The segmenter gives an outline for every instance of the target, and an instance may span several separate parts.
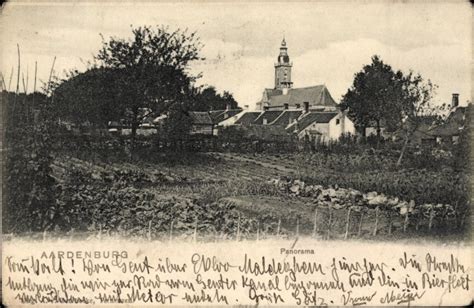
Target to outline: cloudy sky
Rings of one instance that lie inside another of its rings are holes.
[[[227,90],[233,93],[240,105],[255,105],[265,87],[273,87],[274,67],[281,39],[285,36],[293,69],[292,76],[295,87],[325,84],[337,102],[351,85],[354,74],[376,54],[395,68],[406,72],[410,69],[439,85],[436,102],[450,102],[452,92],[459,93],[462,104],[471,97],[471,8],[469,2],[421,2],[406,4],[393,1],[379,2],[369,1],[332,3],[328,2],[271,2],[251,3],[247,2],[205,3],[162,2],[154,3],[135,1],[97,3],[75,2],[56,4],[52,2],[17,2],[8,3],[2,10],[0,20],[0,68],[8,88],[12,68],[16,67],[16,44],[20,44],[22,71],[25,76],[28,68],[29,86],[31,90],[35,60],[38,62],[38,79],[47,80],[54,56],[56,56],[55,75],[62,76],[64,70],[85,68],[84,62],[91,60],[101,46],[101,36],[129,37],[131,33],[131,26],[168,24],[171,29],[186,28],[197,32],[205,46],[201,53],[207,60],[192,65],[193,73],[202,72],[201,84],[213,85],[220,91]],[[16,88],[16,78],[12,77],[11,89]]]

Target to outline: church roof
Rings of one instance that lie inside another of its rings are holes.
[[[315,86],[302,88],[296,88],[288,89],[288,92],[285,96],[280,89],[265,89],[265,93],[268,100],[268,106],[270,107],[283,106],[284,104],[288,104],[291,106],[295,106],[298,104],[303,107],[304,102],[308,102],[310,106],[320,106],[333,107],[337,106],[336,102],[333,99],[325,85],[319,85]]]

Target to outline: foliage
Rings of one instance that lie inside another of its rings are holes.
[[[197,92],[194,96],[192,105],[189,109],[196,111],[222,110],[227,109],[225,108],[235,109],[239,108],[237,103],[234,98],[232,94],[226,91],[221,94],[217,93],[216,89],[211,86],[201,89],[197,90]]]
[[[180,104],[175,104],[177,105],[172,106],[167,113],[162,125],[159,130],[158,137],[163,138],[170,140],[181,140],[186,139],[191,129],[192,120],[189,115],[184,106]]]
[[[45,97],[39,94],[29,95],[15,95],[11,93],[3,92],[2,96],[7,120],[5,126],[6,198],[3,215],[4,223],[4,231],[10,232],[15,231],[34,231],[52,228],[58,223],[58,205],[55,200],[59,190],[56,180],[51,176],[51,167],[52,157],[50,152],[52,140],[51,135],[52,124],[47,118]],[[39,122],[39,116],[44,118]],[[36,105],[32,107],[34,99]]]
[[[132,29],[133,37],[128,40],[113,38],[103,42],[103,46],[96,57],[100,64],[108,68],[113,68],[116,75],[114,79],[116,86],[118,104],[126,108],[130,114],[129,119],[132,129],[132,137],[134,137],[136,129],[144,117],[139,114],[145,110],[160,114],[168,109],[171,104],[186,102],[191,94],[191,87],[196,78],[188,74],[187,69],[190,62],[201,59],[198,54],[201,47],[199,40],[194,33],[179,30],[171,31],[165,27],[159,27],[153,28],[146,26]]]
[[[117,89],[115,83],[114,69],[100,68],[91,68],[82,73],[75,72],[56,86],[54,92],[54,104],[57,118],[69,121],[79,126],[86,124],[91,124],[98,127],[107,127],[108,121],[117,121],[125,116],[124,109],[117,105]]]
[[[223,140],[230,141],[243,140],[246,136],[246,135],[245,131],[241,128],[237,126],[228,126],[221,128],[219,131],[219,138]]]
[[[352,86],[343,97],[341,104],[342,109],[348,109],[348,114],[356,126],[364,131],[367,126],[375,126],[377,129],[377,135],[380,136],[380,129],[383,121],[388,127],[392,127],[397,123],[401,122],[400,102],[403,94],[403,76],[400,71],[394,72],[391,66],[387,65],[377,56],[372,56],[372,64],[364,66],[363,70],[356,74]]]
[[[364,135],[367,126],[375,126],[377,130],[377,135],[380,139],[382,125],[386,127],[387,131],[392,132],[401,129],[404,139],[409,139],[413,133],[420,125],[438,114],[437,109],[433,109],[430,105],[436,86],[429,80],[425,81],[419,74],[409,73],[405,75],[400,71],[394,71],[391,66],[387,65],[377,56],[372,56],[372,64],[364,66],[363,70],[356,74],[352,86],[343,97],[341,104],[342,109],[348,109],[348,115]]]

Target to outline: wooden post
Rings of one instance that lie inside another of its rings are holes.
[[[34,77],[33,92],[34,93],[36,92],[36,88],[37,74],[37,61],[35,61],[35,70]],[[34,102],[34,95],[33,97],[33,104]]]
[[[169,239],[170,243],[172,241],[173,233],[174,220],[171,221],[170,230]]]
[[[430,210],[429,223],[429,230],[431,230],[433,225],[433,220],[435,215],[433,214],[435,214],[434,211],[434,207],[432,206]]]
[[[349,231],[350,217],[351,211],[351,207],[349,207],[347,211],[346,223],[346,227],[345,232],[344,239],[347,239]]]
[[[20,75],[20,67],[21,69],[20,63],[20,49],[19,44],[17,44],[18,60],[18,65],[17,80],[16,91],[15,93],[13,106],[12,110],[12,114],[14,114],[15,110],[17,97],[19,93],[19,89]]]
[[[14,67],[12,66],[11,72],[9,80],[8,89],[7,89],[9,93],[10,91],[12,78],[13,78]]]
[[[299,218],[297,218],[296,229],[296,236],[298,239],[299,235]]]
[[[375,223],[373,232],[373,236],[376,236],[377,232],[378,225],[379,215],[379,207],[377,206],[375,210]]]
[[[330,237],[331,230],[332,218],[332,210],[330,204],[328,208],[329,212],[329,215],[327,231],[327,238],[329,241]]]
[[[148,241],[151,241],[151,230],[152,220],[150,220],[148,224],[148,231],[147,235]]]
[[[277,237],[281,236],[280,235],[281,222],[281,218],[278,219],[277,232]]]
[[[257,221],[257,236],[256,240],[259,241],[259,237],[260,227],[260,223],[261,222]]]
[[[237,228],[236,241],[239,241],[240,239],[240,214],[239,212],[238,219]]]
[[[49,95],[50,85],[51,87],[51,81],[54,69],[55,62],[56,60],[56,55],[53,60],[48,81],[47,90],[47,95]]]
[[[407,209],[407,213],[406,211],[405,216],[403,228],[403,232],[406,233],[409,222],[409,214]]]
[[[392,211],[393,210],[389,209],[389,223],[388,234],[391,235],[392,233]]]
[[[194,225],[193,241],[195,244],[197,241],[197,218]]]
[[[318,209],[316,206],[315,210],[314,219],[313,237],[316,237],[317,235],[318,230],[317,225],[317,219]]]

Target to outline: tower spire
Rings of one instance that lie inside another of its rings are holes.
[[[290,61],[289,56],[287,50],[287,45],[286,41],[285,36],[283,36],[278,57],[277,59],[277,63],[275,63],[275,89],[292,88],[291,76],[291,72],[292,64]]]

